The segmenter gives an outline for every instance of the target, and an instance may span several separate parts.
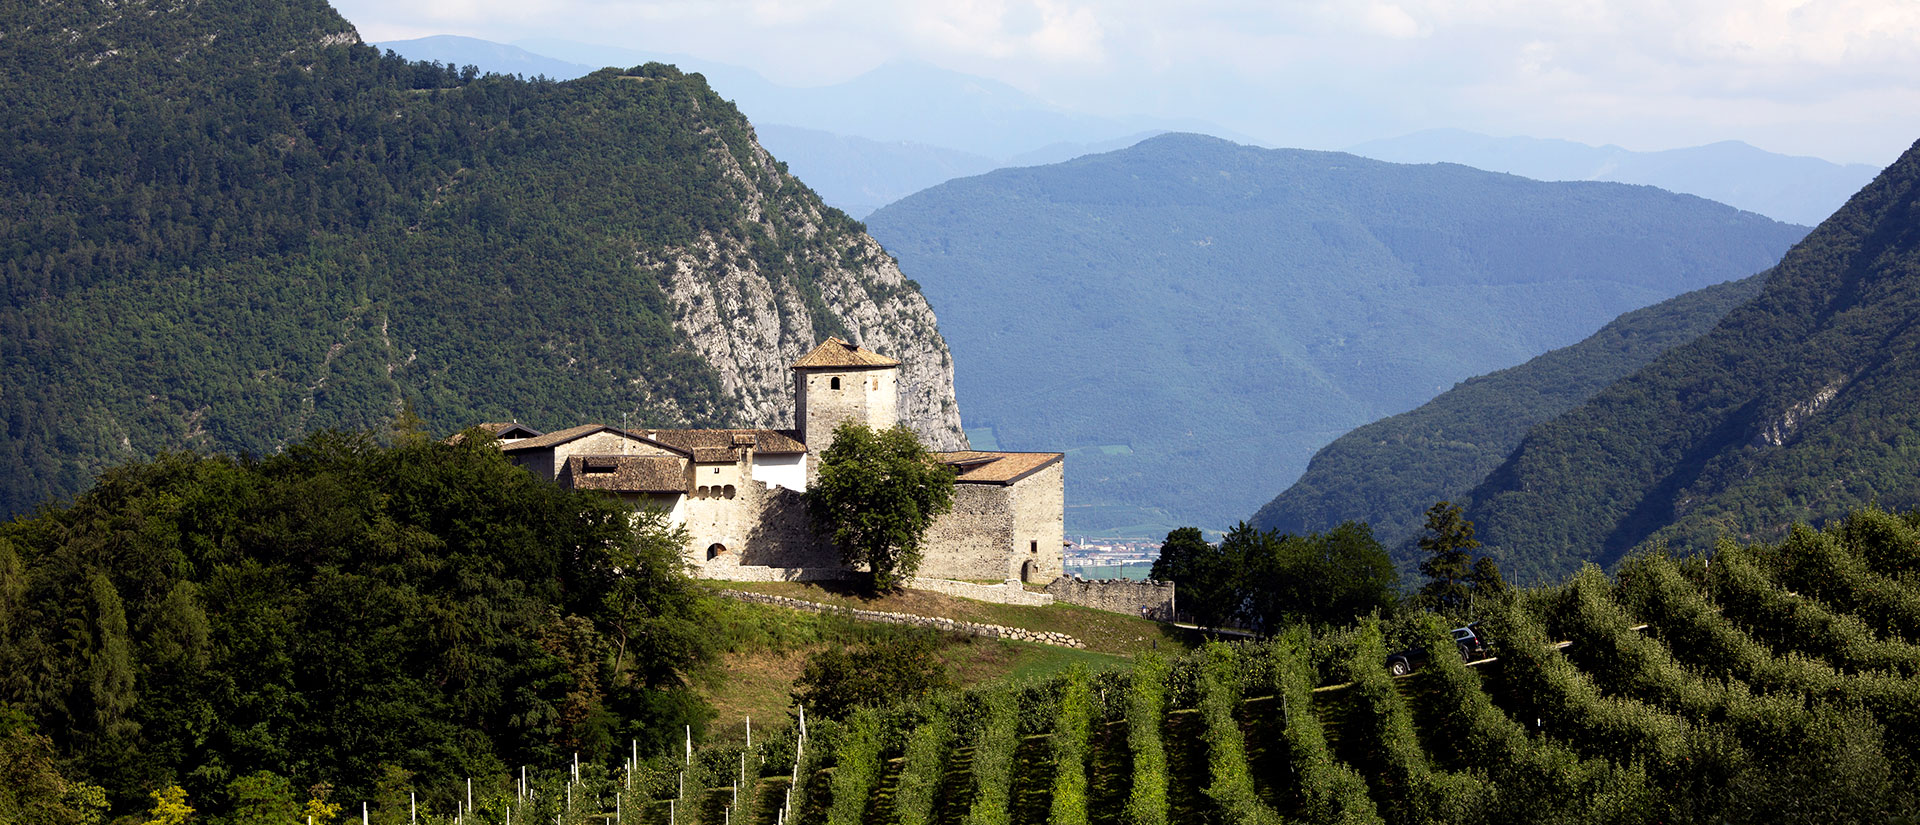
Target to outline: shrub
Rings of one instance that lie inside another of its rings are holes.
[[[1242,693],[1239,656],[1232,647],[1216,642],[1207,645],[1200,653],[1202,668],[1198,684],[1200,713],[1204,722],[1211,782],[1206,791],[1230,821],[1238,823],[1280,823],[1279,815],[1258,799],[1253,784],[1242,731],[1233,713]]]
[[[1128,742],[1133,758],[1132,784],[1124,818],[1127,825],[1166,825],[1168,813],[1168,767],[1162,736],[1162,719],[1166,711],[1165,689],[1168,667],[1166,660],[1156,654],[1147,654],[1136,663],[1129,692],[1126,713],[1128,728]]]
[[[982,695],[984,717],[980,721],[971,763],[976,795],[965,821],[966,825],[1008,825],[1013,762],[1019,734],[1018,728],[1019,718],[1013,697],[1004,691]]]
[[[893,800],[899,825],[929,825],[932,821],[936,794],[953,734],[953,729],[944,699],[937,698],[921,705],[917,723],[908,735],[904,751],[903,764]]]
[[[1053,731],[1052,742],[1056,770],[1049,821],[1053,825],[1086,825],[1088,820],[1087,797],[1087,762],[1089,751],[1090,721],[1093,705],[1088,674],[1084,667],[1077,666],[1069,670],[1060,685],[1057,715]]]
[[[844,727],[834,752],[835,767],[832,782],[832,800],[827,816],[827,825],[859,825],[880,772],[880,755],[882,743],[881,719],[878,710],[862,709],[854,714]]]

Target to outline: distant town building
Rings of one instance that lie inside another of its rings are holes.
[[[837,426],[848,419],[881,429],[897,423],[899,361],[831,337],[792,365],[795,378],[795,429],[625,429],[590,423],[544,434],[515,422],[478,425],[494,434],[503,453],[524,468],[565,487],[606,491],[637,507],[658,507],[689,532],[686,559],[697,577],[732,580],[790,580],[846,577],[850,573],[829,541],[813,532],[802,499]],[[919,577],[1047,584],[1061,575],[1063,561],[1064,455],[1050,452],[956,451],[936,454],[957,472],[953,511],[936,520],[925,537]]]

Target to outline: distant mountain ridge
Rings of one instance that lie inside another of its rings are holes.
[[[1298,476],[1315,450],[1355,426],[1415,407],[1457,382],[1572,343],[1628,310],[1765,269],[1806,230],[1690,196],[1612,183],[1545,183],[1457,166],[1406,166],[1337,153],[1259,149],[1194,135],[1171,134],[1116,151],[1049,166],[999,170],[920,192],[868,216],[867,226],[930,296],[956,358],[956,384],[968,428],[990,429],[1002,449],[1068,449],[1069,531],[1148,535],[1187,523],[1218,530],[1244,518]]]
[[[1820,523],[1869,504],[1900,511],[1920,505],[1920,327],[1920,146],[1916,145],[1785,255],[1755,299],[1733,310],[1714,330],[1665,354],[1580,406],[1534,428],[1511,455],[1471,492],[1466,506],[1491,554],[1527,581],[1559,576],[1588,560],[1610,565],[1635,548],[1658,542],[1682,550],[1708,550],[1721,536],[1741,540],[1778,538],[1794,520]]]
[[[1879,171],[1867,164],[1837,164],[1817,158],[1780,155],[1732,139],[1702,146],[1641,153],[1611,145],[1595,146],[1564,140],[1523,137],[1494,137],[1456,129],[1438,129],[1359,144],[1348,149],[1355,154],[1398,163],[1450,162],[1542,180],[1589,180],[1651,185],[1681,193],[1697,195],[1791,223],[1813,225],[1826,218]]]
[[[1423,528],[1425,509],[1435,502],[1461,500],[1507,457],[1533,427],[1580,404],[1610,384],[1629,375],[1668,350],[1705,334],[1731,310],[1757,295],[1766,281],[1765,273],[1697,290],[1623,315],[1580,342],[1542,354],[1518,366],[1469,379],[1415,409],[1353,429],[1316,453],[1300,478],[1251,517],[1254,526],[1295,534],[1324,531],[1347,520],[1366,521],[1382,544],[1396,551],[1397,564],[1409,576],[1419,560],[1411,542]]]

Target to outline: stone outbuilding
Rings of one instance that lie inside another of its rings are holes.
[[[839,424],[850,419],[880,429],[898,423],[898,361],[832,337],[793,364],[795,429],[624,429],[592,423],[544,434],[516,422],[479,425],[495,435],[504,454],[529,471],[569,488],[608,491],[636,508],[657,507],[689,532],[686,558],[696,577],[734,580],[787,580],[840,578],[850,574],[829,542],[813,533],[802,495],[818,475],[818,463]],[[934,522],[924,539],[920,578],[1048,583],[1062,574],[1064,537],[1064,454],[967,450],[935,454],[957,471],[954,508]]]

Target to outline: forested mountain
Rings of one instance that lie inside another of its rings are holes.
[[[1874,177],[1878,168],[1865,164],[1839,164],[1813,157],[1781,155],[1735,140],[1660,151],[1640,152],[1611,145],[1593,146],[1572,141],[1523,137],[1494,137],[1456,129],[1434,129],[1353,146],[1349,151],[1367,157],[1402,163],[1451,162],[1543,180],[1594,180],[1651,185],[1677,192],[1697,195],[1784,221],[1811,225],[1825,218]]]
[[[1720,538],[1777,539],[1795,520],[1819,523],[1870,503],[1906,509],[1920,502],[1920,324],[1920,148],[1911,149],[1784,257],[1756,299],[1734,310],[1710,333],[1670,351],[1578,407],[1539,426],[1472,493],[1466,510],[1502,567],[1529,581],[1562,575],[1587,560],[1611,566],[1633,547],[1659,541],[1677,549],[1706,550]]]
[[[1127,149],[1044,167],[1000,170],[917,193],[870,216],[867,226],[924,286],[955,352],[968,425],[1007,449],[1070,449],[1068,530],[1161,534],[1184,523],[1219,529],[1245,517],[1299,475],[1314,451],[1348,429],[1417,406],[1455,383],[1577,341],[1625,311],[1767,268],[1805,230],[1689,196],[1617,184],[1545,183],[1457,166],[1403,166],[1336,153],[1258,149],[1193,135],[1162,135]]]
[[[75,493],[101,468],[180,447],[267,454],[311,429],[380,427],[409,407],[439,432],[510,417],[547,429],[591,419],[663,426],[685,423],[783,425],[790,416],[790,361],[831,333],[903,360],[903,416],[941,445],[959,442],[948,355],[924,299],[859,225],[821,202],[759,147],[747,122],[699,80],[662,65],[600,72],[568,83],[530,82],[383,57],[319,0],[8,4],[0,18],[0,287],[0,515]]]
[[[1317,452],[1298,481],[1260,509],[1250,521],[1257,527],[1295,534],[1323,531],[1349,520],[1368,522],[1383,545],[1399,549],[1396,560],[1405,571],[1417,560],[1409,551],[1426,509],[1436,501],[1460,499],[1506,458],[1532,427],[1577,406],[1613,382],[1630,375],[1667,350],[1703,335],[1732,309],[1757,295],[1765,280],[1764,274],[1697,290],[1621,316],[1581,342],[1545,353],[1518,366],[1466,380],[1413,410],[1356,428]]]

